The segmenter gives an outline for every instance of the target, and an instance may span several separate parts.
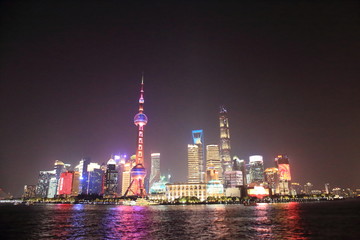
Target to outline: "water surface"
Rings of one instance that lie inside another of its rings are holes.
[[[360,200],[355,200],[305,203],[294,203],[260,204],[256,206],[230,205],[217,205],[135,206],[63,204],[24,206],[18,206],[0,205],[0,239],[360,239],[360,229],[358,225],[360,217]]]

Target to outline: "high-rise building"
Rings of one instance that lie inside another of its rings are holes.
[[[87,194],[88,190],[87,188],[88,184],[88,166],[90,163],[90,159],[89,157],[85,157],[81,159],[78,166],[78,170],[80,174],[79,191],[78,189],[79,194]]]
[[[107,197],[116,197],[117,192],[118,172],[116,168],[116,162],[111,157],[107,163],[107,167],[105,175],[105,190],[104,195]]]
[[[227,171],[232,171],[231,149],[230,140],[229,121],[228,122],[227,110],[222,106],[220,109],[219,119],[220,123],[220,156],[222,163],[223,167],[222,167],[224,172]]]
[[[325,192],[326,194],[330,194],[330,185],[331,184],[327,183],[325,185]]]
[[[147,124],[148,120],[147,116],[143,113],[144,109],[144,87],[143,89],[144,83],[142,76],[141,88],[140,92],[139,105],[139,113],[135,115],[134,120],[134,124],[138,127],[137,142],[136,161],[136,165],[132,168],[131,173],[131,182],[129,187],[125,194],[126,195],[133,195],[139,197],[146,197],[146,192],[144,182],[146,175],[146,170],[144,166],[144,126]]]
[[[55,170],[51,170],[53,171],[40,171],[37,185],[36,186],[36,194],[37,196],[42,198],[46,198],[48,194],[50,179],[57,176]]]
[[[267,182],[270,190],[271,190],[271,195],[277,194],[276,189],[277,191],[278,185],[278,179],[279,181],[278,174],[278,169],[274,167],[272,168],[266,168],[264,172],[265,176],[265,182]]]
[[[245,165],[246,179],[246,183],[248,186],[251,182],[250,171],[250,167],[251,167],[250,163],[246,164]]]
[[[121,195],[124,196],[127,191],[128,187],[130,186],[131,180],[131,170],[133,166],[131,159],[125,163],[123,168],[122,177],[122,188]]]
[[[204,149],[205,151],[204,144],[204,137],[203,130],[193,130],[192,132],[193,144],[198,146],[198,150],[199,152],[198,156],[198,160],[200,176],[200,182],[204,182],[205,176],[205,158]]]
[[[259,184],[264,182],[264,170],[263,157],[260,155],[254,155],[249,157],[250,171],[250,183],[257,183]]]
[[[218,180],[222,181],[222,175],[223,171],[222,170],[222,166],[220,158],[219,146],[217,145],[207,145],[206,148],[206,170],[213,169],[217,172],[218,176]]]
[[[73,186],[73,182],[74,172],[72,171],[68,171],[60,174],[60,178],[58,186],[57,195],[64,196],[66,197],[71,195],[72,194]]]
[[[301,184],[295,182],[291,182],[291,187],[292,195],[299,195],[303,193],[304,192],[303,189],[302,185],[299,185]]]
[[[278,193],[281,195],[290,195],[291,193],[291,175],[290,170],[289,159],[286,155],[280,154],[275,159],[276,165],[278,169],[278,175],[279,179],[278,188]]]
[[[54,164],[54,168],[56,177],[55,189],[57,189],[58,181],[59,183],[60,175],[61,173],[66,171],[65,166],[65,165],[62,161],[56,160]],[[52,187],[54,187],[53,185]],[[50,195],[52,195],[51,193]]]
[[[309,195],[310,195],[312,190],[313,190],[313,184],[309,182],[305,184],[304,187],[304,194]]]
[[[102,193],[103,177],[104,173],[100,168],[96,168],[88,172],[88,192],[87,194],[91,195],[96,194],[94,195],[99,195]]]
[[[160,153],[152,153],[151,156],[151,172],[149,182],[150,189],[152,187],[155,182],[159,182],[160,180]]]
[[[97,163],[92,163],[92,162],[88,164],[87,169],[87,183],[86,190],[87,190],[86,194],[89,195],[95,195],[93,194],[100,195],[102,192],[103,178],[104,172],[101,168],[101,166]]]
[[[52,177],[49,182],[49,187],[48,191],[47,198],[54,198],[57,194],[58,183],[59,181],[56,177]]]
[[[242,180],[244,187],[247,183],[246,174],[246,167],[245,160],[241,159],[240,159],[236,156],[234,156],[233,159],[233,170],[236,171],[240,171],[242,172],[243,180],[243,182]]]
[[[25,185],[24,188],[24,192],[22,197],[25,199],[34,198],[36,197],[36,185]]]
[[[226,171],[225,173],[225,177],[224,182],[225,188],[239,188],[239,187],[244,185],[243,180],[243,176],[241,171]]]
[[[205,182],[208,183],[210,181],[215,181],[213,180],[219,181],[219,173],[218,171],[213,164],[209,164],[207,168],[205,178]]]
[[[200,183],[201,181],[201,174],[199,164],[199,155],[200,153],[198,145],[188,144],[188,182],[191,183]]]

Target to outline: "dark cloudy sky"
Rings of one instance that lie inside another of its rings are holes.
[[[191,142],[191,129],[204,129],[206,144],[218,144],[218,105],[226,105],[229,111],[233,153],[247,160],[249,155],[260,154],[264,156],[265,167],[272,167],[277,153],[289,154],[294,181],[302,183],[310,181],[321,189],[326,181],[332,186],[360,187],[360,91],[359,84],[360,50],[359,4],[355,1],[241,1],[179,1],[147,2],[133,1],[127,4],[122,1],[1,1],[1,78],[0,187],[17,195],[21,193],[24,184],[36,184],[39,170],[51,170],[56,159],[75,165],[85,155],[100,163],[107,161],[112,152],[130,153],[135,151],[136,128],[132,122],[137,110],[141,72],[145,71],[145,112],[150,119],[144,134],[148,167],[150,152],[161,152],[161,167],[164,173],[170,168],[174,181],[186,181],[187,144]]]

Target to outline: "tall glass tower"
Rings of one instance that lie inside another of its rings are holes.
[[[192,144],[188,144],[188,182],[191,183],[199,183],[201,178],[200,174],[199,163],[199,149],[198,145]]]
[[[142,76],[141,88],[140,92],[139,105],[139,113],[136,114],[134,118],[134,124],[138,127],[137,140],[137,147],[135,165],[131,170],[130,174],[131,178],[131,182],[129,187],[125,194],[126,195],[131,195],[139,197],[146,197],[146,192],[144,184],[144,180],[146,176],[146,170],[144,166],[144,126],[147,124],[148,120],[147,116],[143,113],[144,109],[143,104],[144,106],[144,92],[143,88],[144,84],[143,78]]]
[[[204,147],[204,137],[203,130],[193,130],[192,132],[193,144],[198,146],[198,156],[199,172],[200,182],[204,182],[205,180],[205,169],[204,164],[205,166]]]
[[[149,183],[149,188],[151,188],[155,182],[159,182],[160,180],[160,153],[152,153],[151,156],[151,171]]]
[[[259,184],[264,182],[264,170],[263,157],[260,155],[254,155],[249,157],[250,171],[250,182],[248,183],[255,183]]]
[[[220,155],[223,167],[224,172],[228,171],[232,171],[231,147],[230,142],[230,138],[229,123],[227,114],[227,110],[222,106],[220,109],[219,122],[220,120]]]

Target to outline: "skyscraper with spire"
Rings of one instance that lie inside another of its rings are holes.
[[[223,170],[224,172],[228,171],[232,171],[231,149],[230,140],[229,121],[228,122],[227,110],[223,107],[225,106],[221,106],[220,109],[219,119],[220,123],[220,156],[222,164]]]
[[[125,196],[130,195],[140,197],[145,197],[146,193],[144,184],[144,180],[146,176],[146,170],[144,166],[144,126],[147,124],[148,120],[147,116],[143,113],[144,109],[144,79],[142,75],[140,95],[139,102],[139,113],[136,114],[134,118],[134,124],[138,127],[137,138],[137,147],[135,165],[131,170],[130,174],[131,178],[129,189],[125,192]]]

